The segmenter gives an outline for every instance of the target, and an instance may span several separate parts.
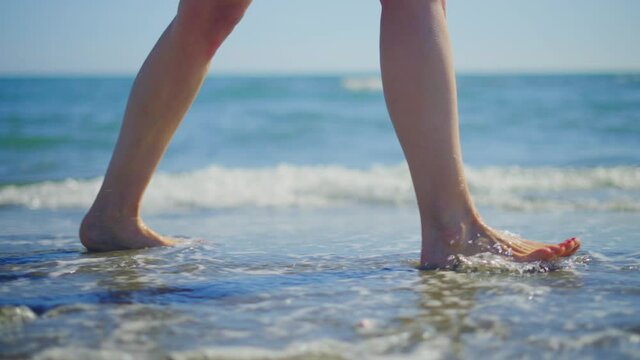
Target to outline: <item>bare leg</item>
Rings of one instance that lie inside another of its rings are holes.
[[[445,266],[449,256],[455,254],[470,255],[487,251],[512,257],[519,261],[547,260],[555,257],[572,255],[581,245],[575,237],[557,245],[549,245],[507,236],[491,229],[483,223],[475,209],[466,185],[459,140],[456,87],[451,52],[442,0],[382,0],[381,33],[380,41],[382,77],[388,110],[408,163],[417,198],[422,227],[422,241],[421,264]]]
[[[140,217],[140,205],[143,194],[171,138],[195,97],[207,72],[210,59],[241,18],[251,0],[222,0],[218,1],[182,0],[175,18],[162,35],[144,63],[134,83],[129,99],[119,137],[100,191],[80,226],[80,240],[87,249],[98,251],[139,248],[173,244],[171,240],[161,236],[145,226]]]

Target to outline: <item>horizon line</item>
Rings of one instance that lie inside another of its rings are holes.
[[[485,70],[471,69],[454,71],[456,75],[469,76],[501,76],[524,75],[537,75],[541,76],[550,75],[640,75],[640,68],[635,69],[550,69],[546,70],[538,69],[504,69]],[[330,71],[316,70],[309,71],[295,71],[291,72],[281,71],[229,71],[211,72],[206,75],[206,78],[215,77],[268,77],[321,76],[380,76],[380,70],[335,70]],[[0,78],[83,78],[116,77],[129,78],[137,76],[137,72],[112,72],[108,71],[104,72],[64,72],[0,72]]]

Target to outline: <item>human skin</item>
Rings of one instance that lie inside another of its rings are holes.
[[[445,15],[445,0],[381,0],[380,58],[385,99],[389,113],[409,166],[421,218],[422,236],[421,265],[448,266],[453,254],[471,255],[483,252],[490,252],[506,256],[518,261],[548,260],[573,254],[580,246],[579,240],[572,238],[556,245],[543,244],[502,234],[485,225],[474,206],[465,181],[459,138],[456,85]],[[80,227],[80,240],[89,251],[105,251],[171,245],[174,241],[158,234],[144,225],[140,215],[140,205],[145,190],[176,129],[198,93],[211,61],[217,50],[239,21],[249,5],[251,0],[181,0],[176,16],[160,38],[143,65],[133,85],[117,143],[102,186]]]
[[[500,233],[485,225],[474,206],[465,180],[459,136],[456,84],[450,42],[445,19],[445,3],[438,0],[382,0],[380,53],[383,87],[388,110],[408,163],[417,199],[421,219],[422,235],[421,264],[444,266],[448,264],[449,257],[456,254],[471,255],[481,252],[490,252],[505,255],[519,261],[547,260],[573,254],[580,246],[579,240],[573,238],[556,245],[550,245],[522,239]]]

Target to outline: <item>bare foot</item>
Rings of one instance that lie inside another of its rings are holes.
[[[580,248],[580,240],[574,237],[566,240],[556,245],[548,244],[522,239],[517,236],[497,231],[489,227],[480,221],[475,221],[468,224],[462,224],[453,230],[447,230],[429,229],[424,232],[423,249],[421,260],[421,265],[444,266],[450,265],[450,255],[463,255],[468,256],[487,252],[504,256],[519,262],[546,261],[561,257],[571,256]]]
[[[79,235],[82,244],[90,251],[107,251],[133,249],[161,246],[170,246],[174,244],[173,241],[158,234],[146,226],[139,217],[133,217],[106,215],[99,214],[92,210],[84,217],[80,228]]]

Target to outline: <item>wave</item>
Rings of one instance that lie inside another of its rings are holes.
[[[162,212],[180,209],[257,207],[326,207],[355,205],[416,206],[407,166],[403,164],[387,166],[377,165],[364,170],[339,166],[301,166],[282,164],[277,166],[260,168],[232,168],[215,166],[184,173],[160,173],[155,176],[147,192],[143,206],[145,211]],[[570,168],[551,167],[541,168],[504,167],[466,168],[466,173],[475,202],[479,205],[519,211],[538,210],[583,210],[640,212],[640,167],[622,166],[618,167]],[[99,190],[102,178],[87,179],[68,179],[61,181],[49,181],[26,185],[9,185],[0,187],[0,207],[17,206],[38,209],[87,208]]]
[[[370,76],[368,77],[347,77],[342,79],[341,84],[344,89],[354,92],[373,92],[382,91],[383,87],[382,80],[379,76]]]

